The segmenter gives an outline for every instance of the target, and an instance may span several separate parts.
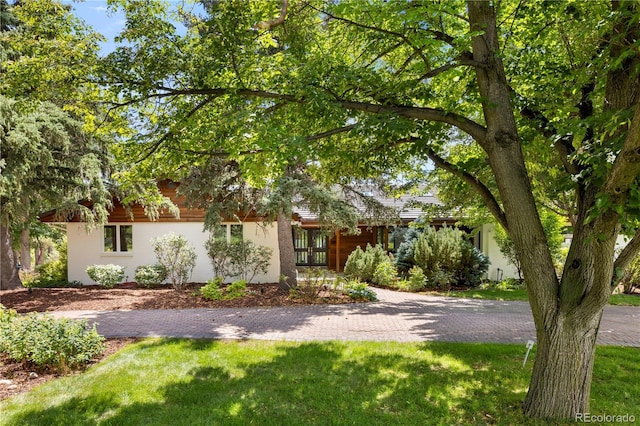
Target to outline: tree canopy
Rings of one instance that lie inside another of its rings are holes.
[[[2,1],[2,13],[5,24],[0,32],[0,68],[2,75],[0,82],[0,138],[1,146],[0,169],[0,198],[2,209],[0,216],[2,266],[1,288],[20,286],[12,253],[10,228],[19,233],[28,229],[30,222],[36,220],[39,213],[55,208],[61,217],[74,213],[90,224],[105,221],[111,198],[106,186],[109,170],[108,138],[105,132],[96,130],[96,118],[100,116],[99,87],[88,78],[95,72],[99,35],[87,27],[71,13],[70,8],[52,0],[35,0],[10,6],[6,1]]]
[[[500,225],[507,231],[521,260],[537,331],[538,348],[531,385],[523,407],[527,416],[569,418],[587,411],[595,345],[602,311],[615,283],[617,270],[626,266],[640,246],[640,233],[633,231],[640,204],[640,113],[638,109],[640,16],[637,3],[612,1],[578,2],[460,1],[320,1],[201,1],[205,13],[178,11],[171,19],[181,19],[189,26],[186,34],[177,34],[164,2],[115,0],[110,3],[125,10],[128,22],[119,40],[124,44],[106,59],[100,81],[112,90],[114,112],[125,107],[138,131],[122,147],[146,170],[177,169],[184,163],[203,164],[210,155],[222,154],[237,162],[251,184],[259,187],[283,176],[290,165],[304,164],[320,179],[337,182],[366,177],[400,176],[427,158],[472,189]],[[559,199],[574,225],[574,236],[562,277],[558,278],[537,209],[541,205],[552,207]],[[616,259],[614,251],[616,237],[625,228],[636,235]],[[472,155],[450,142],[454,134],[463,139]]]

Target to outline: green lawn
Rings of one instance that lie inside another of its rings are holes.
[[[0,425],[214,425],[218,424],[299,425],[311,424],[352,425],[527,424],[520,413],[520,405],[526,393],[533,355],[523,369],[524,345],[425,343],[322,342],[300,343],[256,341],[218,341],[150,339],[128,347],[82,374],[55,380],[28,393],[0,403]],[[630,413],[640,419],[640,350],[632,348],[599,347],[593,380],[591,413]]]
[[[444,293],[430,293],[433,294],[455,297],[509,301],[528,301],[527,291],[522,288],[499,288],[491,287],[489,288],[481,288],[464,291],[451,291]],[[640,306],[640,295],[614,294],[609,300],[609,304],[613,305],[634,306]]]
[[[527,301],[528,299],[527,293],[525,289],[510,289],[488,288],[480,288],[464,291],[450,291],[440,295],[467,298],[496,300],[509,301]]]

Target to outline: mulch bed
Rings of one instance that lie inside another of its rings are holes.
[[[323,289],[314,297],[291,297],[288,291],[279,288],[277,284],[252,284],[248,286],[249,294],[241,298],[232,300],[210,301],[199,296],[199,288],[204,284],[192,283],[181,290],[175,290],[169,286],[149,289],[138,286],[134,283],[124,283],[112,289],[107,289],[97,286],[86,286],[70,288],[43,288],[7,290],[0,291],[0,304],[21,313],[74,310],[125,310],[148,309],[170,309],[254,307],[354,303],[352,299],[345,295],[334,293],[329,289]],[[40,384],[61,376],[56,372],[39,370],[28,363],[16,363],[0,353],[0,400],[25,392]],[[107,349],[94,363],[119,350],[124,346],[137,340],[130,338],[106,339]],[[69,374],[79,374],[78,370]]]
[[[353,303],[353,299],[341,294],[335,294],[328,290],[320,292],[317,298],[292,298],[287,291],[279,288],[277,284],[248,284],[249,294],[241,298],[230,300],[210,301],[199,296],[199,288],[204,284],[192,283],[181,290],[174,290],[170,285],[150,289],[138,286],[134,283],[126,283],[109,290],[98,286],[86,286],[70,288],[33,288],[30,293],[27,289],[8,290],[0,291],[0,304],[21,313],[72,310],[126,310],[149,309],[185,309],[198,308],[289,306],[293,305]]]
[[[26,392],[39,385],[56,378],[71,374],[79,374],[84,370],[75,370],[68,374],[62,374],[57,372],[44,370],[38,368],[28,363],[20,363],[10,360],[6,355],[0,354],[0,400],[5,399]],[[134,338],[114,338],[105,340],[106,348],[102,355],[94,360],[84,368],[85,369],[116,352],[125,346],[138,340]]]

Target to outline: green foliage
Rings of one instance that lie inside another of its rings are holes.
[[[421,267],[414,265],[409,271],[406,290],[413,291],[420,291],[426,288],[428,282],[427,277]],[[433,283],[429,280],[429,284]]]
[[[205,244],[208,255],[212,263],[215,274],[224,277],[240,277],[247,282],[251,282],[258,273],[266,274],[269,267],[272,254],[272,249],[265,246],[259,246],[251,241],[244,240],[227,243],[224,239],[212,237]]]
[[[247,291],[247,282],[243,280],[239,280],[232,283],[221,289],[220,287],[223,281],[223,277],[217,277],[213,280],[209,280],[207,284],[199,289],[202,297],[208,300],[231,300],[245,296]]]
[[[398,276],[397,270],[392,260],[388,256],[386,260],[383,261],[377,265],[374,272],[372,281],[376,284],[387,287],[392,287],[394,283]]]
[[[102,265],[98,264],[99,265],[91,265],[86,268],[86,272],[89,276],[93,280],[103,287],[108,288],[112,288],[123,280],[125,275],[123,266],[111,264]]]
[[[67,287],[74,287],[82,284],[76,281],[72,282],[68,282],[68,258],[66,241],[57,245],[57,250],[59,255],[58,259],[47,262],[41,265],[36,266],[35,271],[31,273],[22,275],[23,285],[28,288],[44,288]],[[48,226],[43,229],[48,230]]]
[[[541,210],[540,215],[544,231],[551,254],[557,269],[561,271],[563,269],[558,265],[562,265],[567,252],[563,252],[562,245],[564,238],[562,231],[564,223],[562,218],[556,214],[545,210]],[[501,226],[495,226],[494,238],[501,252],[505,257],[516,269],[518,273],[518,278],[522,279],[521,263],[517,255],[513,241]]]
[[[349,256],[345,264],[344,273],[346,277],[368,282],[374,282],[374,273],[379,264],[389,261],[389,257],[386,253],[381,245],[377,245],[373,247],[368,243],[365,252],[358,246]]]
[[[106,206],[110,205],[110,196],[102,180],[108,163],[104,142],[84,133],[83,123],[73,118],[65,111],[52,103],[38,102],[26,107],[0,94],[0,114],[3,118],[0,124],[3,158],[0,164],[0,195],[3,207],[1,219],[3,225],[30,215],[34,209],[41,209],[53,205],[57,207],[60,217],[75,213],[84,221],[91,223],[104,221],[107,215]],[[83,199],[90,199],[94,202],[92,209],[77,202]]]
[[[289,289],[289,293],[290,297],[312,303],[320,298],[321,292],[328,290],[335,290],[340,284],[341,279],[339,277],[333,278],[328,270],[321,268],[304,268],[302,271],[302,275],[297,282],[297,286]]]
[[[209,282],[205,285],[200,288],[200,293],[202,297],[208,300],[223,300],[223,293],[220,289],[220,285],[224,282],[222,277],[217,277],[215,279],[207,281]]]
[[[194,247],[188,242],[184,236],[171,233],[154,239],[151,242],[159,264],[164,267],[167,273],[167,277],[176,291],[182,289],[190,277],[192,272],[195,267],[197,255]]]
[[[137,284],[141,285],[148,288],[160,285],[167,277],[167,272],[164,266],[160,265],[141,265],[136,268],[134,278]]]
[[[89,329],[86,320],[80,321],[75,321],[67,319],[56,319],[50,316],[32,313],[25,316],[21,316],[0,306],[0,352],[5,353],[13,360],[21,362],[30,362],[41,368],[50,368],[59,371],[64,371],[84,365],[104,350],[103,337],[98,334],[95,325]]]
[[[373,290],[368,287],[367,283],[356,280],[350,280],[343,285],[342,289],[347,295],[353,299],[358,300],[377,301],[377,295]]]
[[[396,255],[395,260],[399,270],[407,274],[413,266],[419,266],[425,274],[428,286],[447,290],[452,284],[474,287],[479,285],[489,266],[488,258],[468,242],[463,232],[454,228],[444,227],[436,231],[434,227],[426,227],[421,232],[417,230],[407,234]]]
[[[636,290],[640,288],[640,255],[637,255],[631,262],[624,272],[619,282],[623,289],[623,294],[633,294]]]
[[[349,255],[345,264],[343,273],[345,277],[356,277],[360,275],[360,271],[364,270],[364,252],[359,245],[355,250]]]
[[[230,284],[226,287],[226,291],[225,298],[228,299],[233,299],[242,297],[246,295],[247,287],[247,282],[241,279]]]

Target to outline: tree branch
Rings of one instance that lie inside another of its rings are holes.
[[[476,177],[454,165],[441,157],[432,149],[426,146],[424,149],[428,157],[434,162],[436,166],[445,170],[453,174],[471,186],[480,196],[485,203],[487,207],[497,221],[507,232],[509,229],[506,216],[490,189]]]
[[[321,139],[335,135],[341,133],[347,132],[355,128],[356,124],[345,126],[316,134],[305,138],[306,141],[313,141]]]
[[[455,113],[433,108],[395,105],[382,105],[336,99],[334,102],[349,110],[380,114],[393,114],[422,121],[431,121],[449,124],[468,134],[480,144],[484,143],[486,136],[486,128],[471,120]],[[164,91],[160,93],[154,93],[119,105],[124,106],[150,98],[161,98],[179,95],[208,95],[211,99],[226,95],[237,95],[243,97],[253,97],[266,99],[279,100],[291,103],[306,103],[305,99],[286,94],[281,94],[262,90],[213,88],[195,89],[177,89],[160,86],[155,89]]]
[[[616,158],[603,187],[603,194],[611,196],[611,201],[617,204],[624,204],[628,200],[630,187],[640,174],[640,105],[638,105],[628,130],[621,150]]]
[[[427,72],[417,79],[419,81],[434,77],[450,69],[456,68],[462,66],[480,67],[484,67],[484,64],[479,63],[466,55],[460,55],[455,62],[445,65],[439,67],[431,70]]]
[[[399,106],[389,105],[381,105],[350,101],[342,100],[335,101],[344,107],[351,110],[379,114],[394,114],[404,117],[424,121],[431,121],[449,124],[459,129],[468,134],[475,140],[482,145],[486,138],[486,128],[467,118],[457,114],[438,109],[422,107]]]
[[[620,253],[615,260],[614,265],[614,274],[616,270],[617,271],[625,270],[640,250],[640,230],[637,230],[632,238]],[[611,283],[616,286],[617,282],[616,277],[615,276]]]
[[[334,15],[329,12],[325,10],[319,9],[312,6],[313,9],[319,12],[324,14],[330,18],[339,21],[343,22],[356,27],[373,31],[400,38],[400,39],[414,50],[421,58],[426,67],[429,68],[429,62],[423,51],[413,44],[406,35],[393,31],[387,30],[373,26],[367,25],[345,18]]]
[[[157,151],[162,144],[170,137],[174,134],[172,129],[170,130],[164,135],[149,148],[143,157],[135,162],[139,163],[143,161],[150,157],[153,153]],[[209,97],[199,103],[184,117],[183,121],[189,118],[195,114],[199,110],[213,100],[213,98]]]
[[[258,23],[254,26],[254,29],[261,29],[268,30],[276,27],[283,24],[285,20],[287,13],[288,4],[288,0],[282,0],[282,4],[280,14],[277,18],[267,21],[262,21]]]

